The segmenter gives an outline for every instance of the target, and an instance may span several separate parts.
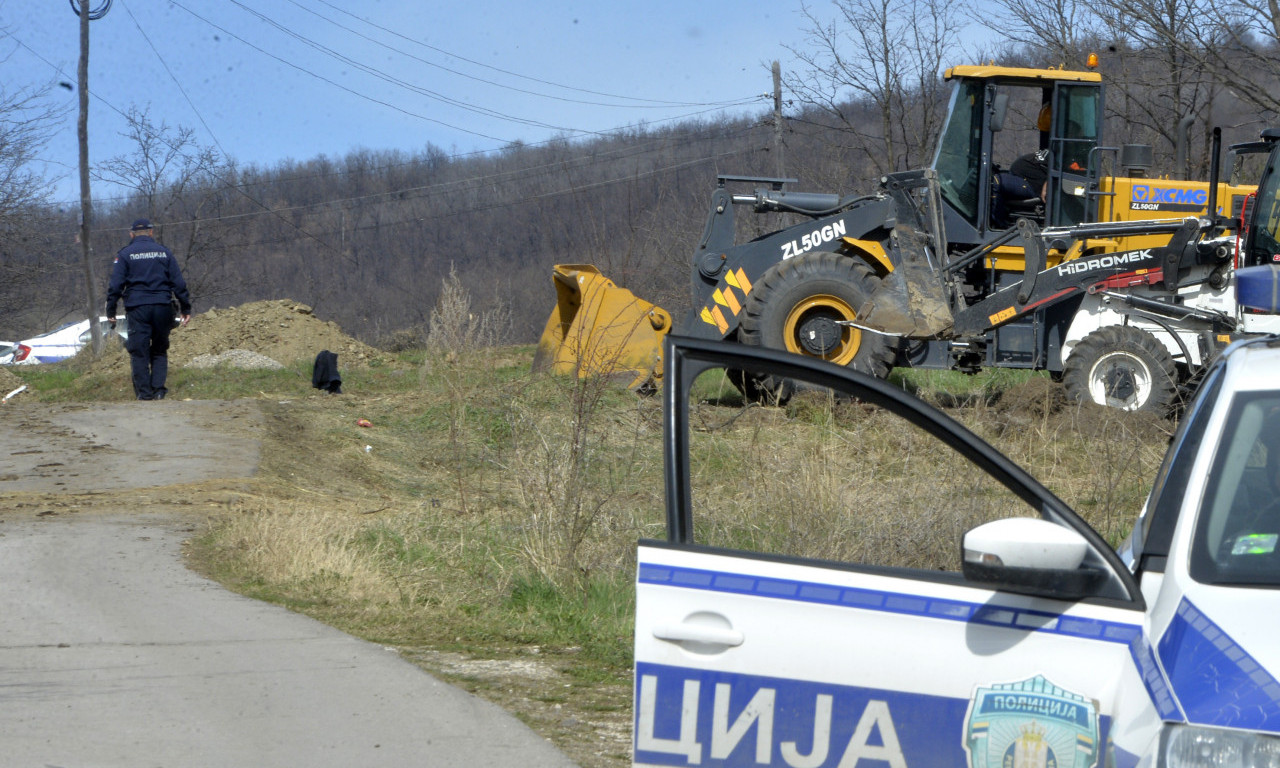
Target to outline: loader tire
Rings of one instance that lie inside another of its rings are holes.
[[[882,378],[888,375],[897,352],[893,338],[838,323],[857,320],[857,311],[876,289],[879,280],[864,263],[850,257],[827,252],[813,252],[774,265],[756,282],[745,304],[738,340],[747,345],[784,350],[812,358],[825,360]],[[760,402],[783,402],[795,391],[793,382],[771,376],[755,377],[737,373],[732,378],[746,398]]]
[[[1064,365],[1063,381],[1068,395],[1078,401],[1095,403],[1128,411],[1145,411],[1166,415],[1172,407],[1177,391],[1176,369],[1173,360],[1166,348],[1151,334],[1131,326],[1107,326],[1091,333],[1078,343]]]

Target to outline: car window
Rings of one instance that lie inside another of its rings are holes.
[[[1038,585],[1027,583],[1010,566],[992,578],[1041,595],[1092,596],[1142,603],[1139,586],[1118,555],[1094,529],[1018,464],[954,420],[885,381],[838,366],[779,351],[668,335],[664,345],[665,478],[668,543],[760,552],[765,559],[809,558],[851,569],[884,567],[911,568],[908,578],[959,581],[959,571],[974,579],[971,552],[961,568],[962,536],[979,523],[1034,516],[1064,529],[1053,544],[1039,536],[994,534],[1002,553],[984,564],[1000,569],[1004,555],[1021,562],[1042,547],[1078,541],[1076,572]],[[744,405],[733,384],[751,376],[745,387],[793,394],[784,408]]]
[[[1210,473],[1197,522],[1191,561],[1191,577],[1204,583],[1280,586],[1280,392],[1239,393],[1232,402]]]
[[[961,538],[965,531],[982,523],[1009,517],[1040,517],[1040,512],[937,438],[880,407],[819,392],[799,392],[782,408],[741,406],[731,385],[718,370],[705,373],[695,385],[704,389],[691,413],[690,462],[694,542],[715,547],[862,565],[958,572],[961,566]]]
[[[1163,571],[1171,540],[1191,476],[1191,469],[1199,453],[1210,417],[1223,381],[1223,369],[1220,365],[1212,370],[1202,386],[1200,394],[1195,400],[1191,410],[1185,417],[1166,454],[1153,485],[1146,513],[1140,522],[1140,568]]]

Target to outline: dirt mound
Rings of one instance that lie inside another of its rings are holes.
[[[187,327],[173,330],[169,355],[170,367],[208,367],[211,361],[235,367],[263,367],[262,358],[268,358],[286,367],[300,361],[311,362],[320,351],[327,349],[338,355],[342,368],[365,366],[374,361],[389,363],[390,359],[378,350],[344,334],[335,323],[316,318],[310,307],[291,300],[275,300],[251,303],[231,308],[215,309],[193,316]],[[87,347],[72,359],[92,371],[129,370],[128,353],[117,339],[112,339],[99,360],[90,363]],[[248,357],[256,361],[251,365],[238,365]]]
[[[327,349],[337,354],[343,366],[361,366],[383,356],[377,350],[343,333],[335,323],[317,318],[310,307],[291,300],[277,300],[251,303],[232,308],[213,309],[193,317],[188,326],[175,330],[171,338],[170,362],[175,365],[185,366],[201,355],[218,355],[234,349],[247,350],[273,359],[285,365],[301,360],[313,360],[318,352]]]
[[[0,367],[0,398],[17,388],[23,385],[23,381],[15,375],[3,367]]]

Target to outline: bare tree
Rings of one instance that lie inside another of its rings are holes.
[[[130,153],[116,156],[98,164],[95,169],[98,180],[118,185],[140,196],[146,207],[145,213],[152,218],[161,218],[175,199],[168,189],[173,183],[181,186],[197,175],[217,165],[219,156],[215,149],[198,146],[192,128],[172,128],[162,121],[158,124],[152,121],[148,111],[134,106],[127,113],[128,128],[120,135],[133,142],[134,148]]]
[[[63,113],[49,106],[46,100],[47,89],[6,91],[0,86],[0,238],[9,239],[10,233],[21,230],[30,217],[32,206],[47,203],[50,185],[44,177],[33,169],[33,162],[50,135],[55,122]]]
[[[1007,44],[1021,47],[1041,60],[1037,64],[1058,66],[1067,65],[1080,66],[1083,62],[1082,53],[1090,42],[1098,38],[1100,20],[1094,9],[1094,3],[1081,0],[995,0],[994,5],[1004,13],[987,13],[973,18],[999,35]]]
[[[235,166],[213,147],[200,145],[192,129],[154,122],[147,111],[133,107],[128,112],[128,128],[122,135],[133,142],[134,150],[99,163],[95,168],[98,179],[129,189],[144,210],[131,215],[145,214],[175,249],[193,294],[208,299],[238,289],[232,271],[223,268],[221,255],[225,248],[229,227],[219,219],[228,202],[227,188],[236,176]]]
[[[1225,0],[1219,3],[1196,3],[1196,12],[1189,20],[1184,39],[1171,41],[1183,45],[1183,52],[1199,66],[1211,73],[1233,97],[1263,113],[1272,120],[1280,110],[1280,91],[1275,87],[1280,80],[1280,3],[1275,0]]]
[[[1122,92],[1121,114],[1127,124],[1147,134],[1136,138],[1151,142],[1166,159],[1165,171],[1183,175],[1187,168],[1171,168],[1170,149],[1185,157],[1187,132],[1194,120],[1204,123],[1216,89],[1212,72],[1204,67],[1203,60],[1197,53],[1196,30],[1200,16],[1210,10],[1204,0],[1098,0],[1094,7],[1105,26],[1118,32],[1114,46],[1116,63],[1109,73],[1112,85]],[[1112,99],[1113,112],[1117,103]]]
[[[67,255],[55,249],[46,207],[50,190],[49,182],[33,165],[39,151],[51,134],[55,122],[66,114],[47,101],[48,89],[6,90],[0,86],[0,311],[10,332],[32,330],[58,305],[64,304],[68,298],[57,290],[35,290],[43,282],[58,283],[50,277],[59,273],[65,281],[74,281],[73,265],[60,260]]]
[[[1222,89],[1211,62],[1227,38],[1224,11],[1204,0],[1098,0],[1086,3],[1081,0],[995,0],[1002,11],[999,30],[1013,50],[1040,65],[1081,66],[1087,52],[1104,50],[1103,69],[1110,91],[1107,102],[1111,128],[1120,132],[1110,143],[1146,143],[1155,146],[1158,172],[1196,176],[1207,167],[1208,138],[1201,142],[1199,159],[1194,165],[1190,161],[1191,127],[1198,122],[1205,138],[1210,134],[1211,110]],[[1228,0],[1233,3],[1259,0]]]
[[[880,173],[921,165],[930,152],[942,119],[942,83],[939,77],[947,58],[959,48],[958,34],[963,22],[959,0],[832,0],[839,20],[825,23],[806,5],[801,10],[808,23],[805,46],[790,49],[799,64],[785,82],[802,105],[815,107],[839,121],[857,139],[871,164]],[[877,117],[870,122],[863,119],[868,105]]]

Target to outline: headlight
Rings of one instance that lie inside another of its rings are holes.
[[[1236,731],[1181,725],[1166,725],[1161,735],[1161,749],[1159,765],[1165,768],[1280,768],[1280,738],[1247,731]]]

